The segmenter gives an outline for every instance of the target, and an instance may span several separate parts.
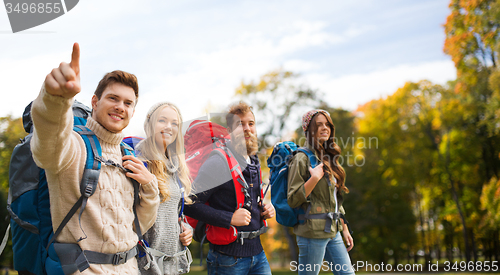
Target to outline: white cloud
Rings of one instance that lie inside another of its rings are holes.
[[[338,39],[325,31],[326,23],[297,21],[286,33],[279,41],[275,41],[274,36],[265,36],[259,32],[246,32],[240,35],[235,44],[223,44],[216,50],[191,56],[192,62],[189,69],[172,75],[161,70],[145,74],[145,78],[141,77],[141,89],[143,93],[135,116],[126,132],[132,134],[138,131],[142,131],[142,120],[146,113],[145,108],[153,102],[164,101],[170,101],[178,105],[186,121],[204,115],[203,111],[208,104],[216,106],[226,106],[235,100],[233,96],[236,88],[241,80],[256,80],[263,74],[282,65],[286,68],[293,71],[301,71],[319,68],[317,63],[299,59],[293,59],[281,64],[284,56],[302,49],[306,49],[326,43],[339,43],[348,39],[346,38]],[[352,34],[342,36],[352,38]],[[364,31],[357,31],[358,35]]]
[[[293,60],[286,61],[283,65],[283,67],[290,71],[295,72],[306,72],[316,70],[320,70],[321,66],[315,62],[307,61],[308,60],[295,59],[291,59]]]
[[[418,64],[406,64],[387,69],[372,72],[364,74],[355,74],[347,75],[335,78],[327,74],[311,74],[305,75],[307,81],[325,93],[326,99],[329,104],[336,107],[341,107],[350,110],[355,110],[359,105],[378,98],[392,94],[405,83],[409,81],[415,82],[426,79],[436,84],[444,84],[448,81],[456,78],[456,70],[452,61],[447,60],[443,61],[437,61]]]
[[[52,54],[50,55],[40,55],[32,58],[24,59],[3,59],[0,68],[0,76],[6,77],[2,81],[2,100],[0,100],[0,116],[4,116],[9,114],[15,117],[21,117],[24,109],[31,101],[35,99],[39,92],[46,75],[51,71],[54,66],[58,66],[59,62],[54,64],[54,60],[64,60],[65,54]]]
[[[95,86],[105,72],[116,69],[122,69],[136,74],[139,79],[141,94],[135,115],[125,134],[140,134],[145,114],[151,105],[159,101],[170,101],[178,105],[187,121],[202,115],[207,104],[220,108],[232,102],[234,91],[241,81],[258,80],[261,75],[279,67],[301,73],[311,86],[325,92],[332,105],[355,110],[357,105],[384,94],[392,93],[407,80],[433,79],[455,78],[449,62],[437,62],[413,65],[403,65],[366,74],[335,76],[333,70],[338,69],[332,60],[338,60],[343,56],[352,56],[352,51],[369,56],[373,40],[381,25],[370,15],[379,14],[377,10],[365,10],[379,7],[378,2],[334,3],[329,1],[310,3],[298,1],[282,2],[259,2],[249,1],[213,4],[197,1],[185,2],[118,0],[100,1],[82,1],[66,15],[34,29],[40,31],[55,31],[55,33],[0,34],[2,49],[0,53],[0,74],[4,99],[0,104],[0,117],[9,113],[20,116],[26,104],[35,98],[46,74],[61,61],[69,62],[71,43],[78,40],[82,48],[82,93],[76,98],[88,105]],[[383,43],[393,43],[399,37],[392,37],[384,29]],[[405,56],[407,48],[398,46],[398,53]],[[0,17],[0,24],[9,23],[5,14]],[[11,28],[7,25],[2,25],[0,32]],[[393,18],[398,24],[402,18]],[[356,71],[351,67],[345,71]]]
[[[285,35],[282,39],[281,37],[278,48],[280,52],[285,53],[290,53],[295,51],[313,46],[319,46],[332,45],[340,43],[345,42],[345,37],[340,35],[329,33],[324,30],[328,24],[325,22],[317,22],[297,21],[292,25],[293,27],[289,34]]]

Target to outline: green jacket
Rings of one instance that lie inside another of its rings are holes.
[[[311,209],[309,214],[317,214],[322,213],[335,212],[335,199],[334,195],[335,185],[329,186],[326,178],[327,174],[322,177],[307,198],[305,192],[304,184],[310,177],[310,173],[308,167],[310,167],[310,162],[305,153],[298,152],[292,159],[289,165],[288,180],[288,186],[287,201],[291,208],[300,207],[305,211],[311,204]],[[337,232],[343,229],[339,220],[337,227],[333,221],[330,233],[324,232],[326,219],[307,219],[304,224],[298,224],[294,226],[294,233],[299,236],[310,238],[331,238],[335,236]],[[342,200],[338,197],[339,208],[339,212],[346,214],[342,205]],[[310,145],[305,146],[312,151],[318,156],[314,149]],[[330,182],[334,183],[333,178]]]

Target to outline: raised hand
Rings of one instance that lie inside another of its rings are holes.
[[[79,45],[80,44],[76,43],[73,45],[73,49],[71,61],[69,64],[64,62],[60,63],[59,67],[52,70],[51,73],[46,76],[45,83],[45,88],[48,93],[52,95],[59,96],[66,98],[72,98],[81,91],[80,76],[80,64],[79,66],[80,50]]]

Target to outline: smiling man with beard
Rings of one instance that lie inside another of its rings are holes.
[[[216,153],[210,156],[200,169],[198,175],[194,181],[193,187],[196,191],[197,186],[213,186],[206,191],[196,194],[193,205],[186,205],[185,214],[198,220],[214,226],[226,228],[235,227],[240,234],[235,242],[225,245],[218,245],[210,244],[210,250],[207,258],[208,274],[228,274],[232,275],[247,274],[271,274],[271,270],[260,241],[260,234],[266,231],[263,227],[263,220],[274,217],[275,211],[272,204],[262,204],[261,191],[260,163],[256,154],[258,150],[255,117],[250,106],[243,102],[230,106],[226,119],[231,136],[231,142],[228,147],[234,154],[239,164],[242,168],[244,178],[248,185],[247,191],[250,198],[251,206],[247,208],[241,207],[236,210],[236,192],[226,160]],[[243,232],[252,232],[252,234],[241,234]]]

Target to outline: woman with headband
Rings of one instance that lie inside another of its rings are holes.
[[[305,212],[305,222],[294,225],[294,231],[299,249],[299,263],[298,270],[299,275],[306,274],[318,274],[324,264],[323,259],[329,262],[328,268],[335,274],[354,274],[348,253],[352,248],[354,244],[346,224],[342,218],[345,213],[342,204],[343,198],[342,193],[349,193],[345,183],[345,172],[338,161],[341,151],[340,147],[334,142],[335,129],[329,113],[323,110],[312,110],[303,115],[302,125],[306,138],[305,150],[310,153],[296,152],[289,165],[288,184],[288,202],[291,207],[301,207]],[[347,250],[340,233],[341,231],[347,246]],[[316,167],[311,167],[313,163]]]

